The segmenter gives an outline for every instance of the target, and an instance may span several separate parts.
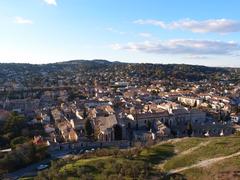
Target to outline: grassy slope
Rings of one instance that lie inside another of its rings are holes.
[[[90,167],[89,171],[94,178],[95,179],[102,179],[101,172],[108,170],[111,175],[111,169],[115,168],[108,165],[121,164],[125,166],[132,164],[137,167],[142,163],[146,162],[151,164],[153,177],[162,172],[168,172],[175,169],[195,164],[203,160],[212,159],[212,158],[230,155],[239,151],[240,151],[240,136],[230,136],[228,137],[202,138],[186,138],[179,140],[168,141],[142,150],[139,155],[131,159],[120,157],[107,156],[101,157],[93,157],[86,159],[81,159],[73,162],[69,164],[65,165],[60,168],[59,173],[70,172],[77,172],[82,167]],[[217,162],[206,167],[198,168],[192,168],[181,172],[180,174],[184,176],[188,179],[213,179],[211,178],[219,179],[219,177],[227,176],[228,178],[232,179],[236,178],[236,172],[240,167],[240,157],[234,157]],[[124,177],[128,180],[127,176]]]
[[[202,141],[209,141],[209,142],[206,146],[202,146],[190,153],[182,155],[177,155],[168,160],[164,167],[165,170],[169,170],[194,164],[202,160],[223,156],[225,156],[238,152],[240,149],[240,137],[222,137],[220,138],[216,138],[202,139]],[[175,148],[178,149],[182,149],[185,144],[187,144],[191,145],[191,143],[196,141],[196,139],[195,138],[191,138],[181,143],[175,144]]]
[[[123,158],[116,158],[111,156],[107,156],[105,157],[98,157],[87,159],[85,159],[79,160],[73,163],[65,165],[60,169],[59,173],[63,173],[66,172],[69,174],[73,173],[77,171],[82,167],[88,167],[89,169],[89,173],[97,180],[101,180],[105,178],[105,177],[102,176],[101,172],[104,171],[108,174],[110,174],[114,173],[112,165],[121,165],[119,164],[125,165],[134,164],[134,165],[137,169],[139,164],[140,165],[144,162],[140,160],[131,160]],[[128,179],[128,176],[126,175],[125,174],[125,178]],[[136,177],[138,177],[138,174],[136,174]]]
[[[173,156],[174,154],[174,146],[170,144],[164,144],[160,145],[156,145],[149,148],[145,148],[145,149],[141,151],[139,155],[135,157],[130,159],[122,157],[105,156],[103,157],[93,157],[86,159],[81,159],[65,165],[60,168],[59,171],[60,174],[67,174],[69,175],[74,174],[79,171],[79,169],[88,167],[89,168],[89,172],[94,178],[95,179],[99,180],[103,179],[102,172],[103,171],[109,171],[106,173],[112,174],[111,170],[112,170],[116,167],[109,167],[112,166],[119,166],[117,165],[121,164],[124,166],[132,165],[136,168],[141,167],[145,162],[150,163],[153,165],[156,165],[163,162],[164,160]],[[153,170],[150,176],[159,176],[158,172]],[[125,179],[129,179],[127,175],[124,175]],[[137,174],[136,178],[141,175]],[[74,177],[70,177],[73,178],[74,180]]]
[[[200,161],[214,158],[224,156],[230,155],[239,151],[240,151],[240,137],[236,136],[228,136],[230,137],[207,138],[203,139],[199,138],[193,138],[185,139],[176,143],[173,143],[175,150],[177,154],[166,161],[163,166],[163,171],[167,171],[181,167],[183,167],[198,163]],[[225,160],[214,163],[206,167],[197,168],[193,168],[180,172],[188,179],[218,179],[221,177],[225,177],[222,179],[240,179],[240,176],[236,176],[240,173],[236,172],[236,171],[240,170],[240,157],[233,157]],[[195,149],[186,154],[180,154],[187,150],[197,146],[199,147]],[[197,145],[204,142],[208,142],[206,145],[202,146]]]
[[[144,161],[149,162],[152,164],[158,164],[162,162],[162,161],[171,157],[174,155],[174,146],[171,144],[167,144],[167,143],[165,144],[152,146],[151,148],[146,148],[141,152],[139,157],[136,157],[139,159]]]
[[[239,174],[240,166],[240,157],[235,157],[233,158],[232,158],[218,162],[207,167],[197,168],[188,169],[188,170],[181,172],[187,177],[185,178],[193,180],[206,179],[240,179],[240,172]]]

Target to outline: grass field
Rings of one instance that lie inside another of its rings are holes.
[[[171,144],[164,144],[162,145],[156,145],[149,148],[146,148],[142,150],[138,158],[144,161],[149,162],[152,164],[158,164],[162,162],[162,161],[167,159],[173,156],[174,156],[174,146]]]
[[[180,151],[180,153],[171,158],[166,162],[164,166],[164,170],[169,171],[169,170],[191,165],[200,161],[212,158],[214,158],[222,156],[226,156],[237,152],[240,151],[240,137],[223,137],[219,138],[212,138],[200,139],[190,138],[181,142],[174,144],[176,151]],[[200,143],[206,141],[210,142],[205,146],[201,146],[193,151],[186,154],[181,155],[181,150],[186,147],[186,144],[189,144],[188,148],[184,150],[186,150],[197,145],[196,142]]]
[[[122,171],[123,177],[126,179],[132,179],[129,174],[133,175],[134,178],[141,177],[141,175],[144,175],[144,168],[142,167],[145,167],[144,161],[138,160],[131,160],[123,158],[117,158],[110,156],[106,157],[99,157],[87,159],[79,160],[73,163],[63,166],[59,171],[59,173],[64,175],[65,174],[70,175],[74,180],[74,174],[78,174],[79,175],[82,173],[87,174],[89,173],[93,179],[101,180],[112,175],[114,175],[119,171],[125,166],[126,166],[126,171]],[[132,171],[130,172],[127,171]]]
[[[237,179],[235,180],[240,179],[240,171],[239,173],[240,167],[240,157],[236,157],[226,160],[222,161],[211,165],[211,166],[200,168],[194,168],[181,172],[187,177],[185,178],[195,180],[202,179]]]
[[[175,155],[171,157],[160,166],[163,171],[168,172],[179,168],[191,166],[201,162],[223,157],[226,157],[235,153],[240,152],[240,136],[229,136],[227,137],[223,137],[201,138],[190,138],[184,139],[175,143],[169,143],[174,146]],[[190,168],[177,173],[181,173],[187,179],[240,179],[240,156],[235,156],[237,157],[228,158],[218,161],[213,161],[213,163],[206,163],[206,166],[196,167]]]

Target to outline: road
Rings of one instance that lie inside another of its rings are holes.
[[[59,158],[64,158],[64,157],[69,155],[70,153],[70,151],[57,151],[51,154],[51,158],[46,159],[40,162],[32,164],[24,168],[18,170],[14,172],[7,174],[5,179],[3,180],[13,180],[17,179],[21,177],[28,176],[36,176],[37,174],[37,167],[41,165],[42,164],[47,164],[51,162],[53,160]]]
[[[72,150],[68,150],[62,151],[64,150],[60,150],[52,152],[51,153],[51,158],[46,159],[40,162],[32,164],[24,168],[18,170],[14,172],[10,173],[7,174],[5,179],[3,180],[13,180],[21,178],[19,177],[36,176],[37,174],[37,167],[41,165],[42,164],[47,164],[51,162],[51,161],[55,159],[68,157],[69,154],[71,154]],[[85,148],[81,148],[81,150],[90,150],[96,147],[89,148],[91,147],[87,147]]]

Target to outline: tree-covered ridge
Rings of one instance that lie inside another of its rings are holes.
[[[139,78],[147,80],[176,79],[186,81],[215,80],[221,80],[226,79],[234,82],[239,81],[240,69],[238,68],[232,68],[210,67],[196,65],[176,64],[165,64],[131,63],[112,62],[104,60],[94,60],[90,61],[84,60],[73,60],[75,61],[70,61],[58,63],[37,65],[35,64],[17,64],[13,63],[5,64],[0,64],[1,71],[0,72],[0,84],[5,85],[10,82],[13,83],[21,83],[25,87],[34,87],[34,85],[57,85],[56,77],[60,78],[64,79],[69,78],[72,85],[76,82],[73,80],[77,77],[82,77],[82,81],[85,82],[91,78],[95,78],[107,81],[114,78],[114,77],[118,77],[124,80],[128,78]]]

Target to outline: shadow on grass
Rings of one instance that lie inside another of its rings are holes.
[[[184,175],[177,173],[173,174],[164,176],[163,180],[187,180],[187,179]]]
[[[67,176],[75,176],[77,174],[79,176],[83,175],[84,174],[95,174],[100,172],[98,171],[100,170],[96,169],[96,167],[89,165],[84,165],[82,166],[81,166],[77,168],[76,167],[69,172],[68,171]]]
[[[215,143],[215,145],[227,145],[229,143],[225,142],[219,142]]]
[[[171,175],[163,172],[153,172],[155,173],[151,173],[151,176],[150,174],[149,179],[154,180],[187,180],[186,176],[178,173],[172,174]]]
[[[83,171],[83,173],[97,172],[97,170],[94,166],[88,165],[82,165],[84,166],[80,166],[78,170],[81,169],[79,170]]]
[[[144,149],[140,154],[139,159],[152,164],[158,164],[165,160],[170,158],[171,157],[175,155],[174,150],[174,145],[168,144],[163,144],[165,145],[161,145],[149,148]]]

